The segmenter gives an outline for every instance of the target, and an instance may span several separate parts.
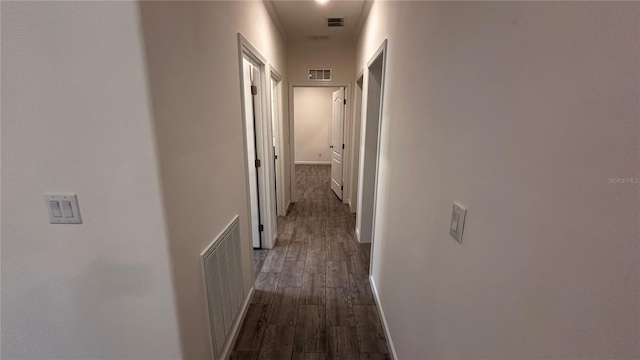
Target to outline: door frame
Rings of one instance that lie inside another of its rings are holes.
[[[261,124],[254,135],[262,140],[262,146],[255,149],[261,162],[261,166],[258,169],[258,200],[260,217],[264,227],[261,238],[260,248],[272,249],[277,239],[277,227],[275,215],[273,176],[272,166],[266,165],[273,163],[273,155],[271,149],[272,126],[269,121],[270,105],[269,97],[270,93],[270,82],[266,81],[270,66],[264,57],[260,53],[242,34],[238,32],[238,53],[240,84],[241,109],[243,138],[243,150],[245,162],[245,176],[247,199],[247,209],[251,210],[251,195],[249,178],[250,168],[247,144],[247,134],[245,108],[244,68],[243,63],[245,56],[260,70],[260,87],[257,92],[264,95],[259,96],[262,110],[257,121]],[[251,240],[251,244],[253,247],[253,227],[260,224],[253,224],[250,213],[247,217],[247,224]]]
[[[291,202],[294,203],[298,201],[298,197],[295,184],[295,130],[294,107],[294,90],[296,87],[321,88],[336,88],[345,87],[345,98],[347,102],[345,110],[345,115],[343,123],[343,141],[345,141],[345,153],[348,153],[348,147],[350,144],[350,140],[347,134],[350,136],[349,126],[346,126],[351,113],[351,97],[349,94],[350,89],[352,88],[352,84],[320,83],[316,84],[302,83],[289,83],[289,130],[290,158],[290,166],[291,170],[290,175],[291,188],[290,186],[291,195],[290,193]],[[344,180],[345,176],[345,170],[348,170],[348,159],[347,162],[343,162],[343,185],[345,185],[345,189],[343,192],[343,198],[342,202],[346,204],[346,198],[345,193],[348,187]],[[346,157],[343,153],[343,159]]]
[[[354,105],[352,109],[352,116],[350,129],[350,133],[349,162],[349,175],[348,186],[349,190],[348,195],[348,203],[351,213],[356,213],[357,206],[359,166],[359,158],[361,141],[360,136],[362,132],[363,109],[364,99],[363,101],[364,89],[364,68],[356,76],[356,78],[353,89],[353,101]],[[358,156],[356,157],[355,149],[358,149]],[[358,127],[360,123],[359,131],[356,131]],[[361,86],[357,84],[361,82]]]
[[[283,104],[282,100],[283,90],[283,76],[272,66],[270,66],[269,98],[274,95],[275,110],[270,108],[269,115],[270,120],[273,125],[272,115],[275,111],[277,118],[275,122],[277,129],[273,135],[276,137],[276,154],[279,161],[276,162],[276,169],[274,176],[274,180],[277,189],[275,198],[276,198],[277,209],[276,216],[285,216],[287,213],[287,204],[285,204],[285,160],[283,148],[285,150],[283,126]],[[271,81],[277,82],[275,94],[272,94],[273,90],[271,86]]]
[[[362,112],[362,116],[364,127],[364,132],[361,128],[361,134],[358,189],[359,194],[357,214],[357,219],[361,219],[362,213],[361,209],[363,200],[362,200],[364,176],[364,160],[366,145],[366,134],[369,117],[368,111],[369,89],[369,79],[372,75],[370,73],[372,66],[380,59],[382,68],[380,85],[379,106],[377,120],[377,131],[375,163],[375,169],[373,175],[373,179],[367,178],[373,181],[373,193],[371,222],[371,248],[369,274],[372,275],[374,269],[376,210],[377,207],[380,163],[380,150],[382,134],[383,113],[386,73],[387,51],[387,39],[385,39],[382,44],[372,56],[367,64],[365,73],[363,78],[364,82]],[[359,242],[361,241],[358,227],[356,230],[356,235]],[[363,226],[361,221],[359,226]]]

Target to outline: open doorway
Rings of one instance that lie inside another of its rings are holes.
[[[307,170],[319,170],[318,166],[326,168],[330,174],[330,180],[327,185],[341,201],[343,200],[345,165],[344,157],[345,151],[345,140],[346,86],[337,86],[293,86],[291,95],[292,119],[291,123],[293,142],[292,154],[293,164],[292,179],[294,198],[297,199],[304,196],[302,190],[305,186],[298,186],[300,179],[296,176],[296,172]]]
[[[375,210],[377,182],[378,178],[380,134],[384,87],[386,52],[386,39],[368,64],[367,68],[365,88],[365,111],[361,134],[360,158],[358,209],[356,216],[356,235],[360,243],[370,243],[371,251],[374,251]],[[369,269],[373,270],[374,256],[371,252],[370,256],[371,262]]]

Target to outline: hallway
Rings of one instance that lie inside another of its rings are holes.
[[[369,244],[359,244],[354,235],[355,218],[330,189],[330,167],[322,165],[296,165],[296,185],[299,195],[299,201],[291,206],[288,216],[278,218],[278,242],[273,250],[254,250],[254,259],[256,275],[255,293],[232,353],[231,359],[390,359],[383,330],[368,280],[370,248]]]

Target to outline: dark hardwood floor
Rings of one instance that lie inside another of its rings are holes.
[[[330,189],[330,167],[321,165],[296,165],[296,185],[300,200],[291,207],[288,216],[278,218],[278,242],[273,250],[254,250],[254,261],[256,276],[255,293],[230,359],[324,360],[335,359],[390,359],[382,326],[380,322],[368,278],[370,246],[359,244],[355,238],[355,217]]]

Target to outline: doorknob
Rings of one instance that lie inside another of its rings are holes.
[[[330,145],[329,148],[334,148],[334,146],[332,145]]]

